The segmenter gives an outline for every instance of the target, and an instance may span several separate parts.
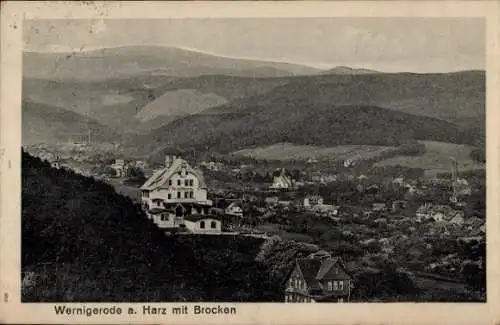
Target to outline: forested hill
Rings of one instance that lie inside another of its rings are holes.
[[[118,301],[266,301],[264,274],[254,260],[259,248],[261,240],[228,236],[206,238],[193,236],[167,237],[151,223],[129,199],[117,194],[111,186],[77,174],[71,171],[51,168],[48,163],[22,152],[22,266],[25,276],[22,299],[26,302],[85,301]]]

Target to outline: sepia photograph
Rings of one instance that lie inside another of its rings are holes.
[[[485,301],[485,20],[476,18],[334,18],[256,19],[65,20],[26,20],[23,27],[22,152],[22,300],[28,302],[135,301],[214,301],[309,303],[460,301]]]
[[[493,325],[500,256],[495,255],[499,206],[490,193],[499,190],[498,137],[491,133],[498,124],[492,92],[499,82],[492,59],[500,48],[493,40],[500,30],[484,12],[499,7],[485,5],[475,13],[464,1],[461,12],[430,6],[394,6],[401,14],[389,14],[392,4],[365,4],[368,14],[362,16],[354,3],[312,4],[197,3],[145,4],[143,14],[137,4],[90,3],[57,12],[57,6],[18,10],[2,23],[16,38],[2,43],[2,60],[1,179],[2,283],[0,319],[34,320],[37,314],[46,322],[119,322],[219,323],[223,322],[330,323],[334,314],[340,324],[367,324],[378,319],[388,320],[398,302],[400,318],[408,323],[411,315],[428,325],[442,315],[471,320]],[[277,13],[289,7],[290,15]]]

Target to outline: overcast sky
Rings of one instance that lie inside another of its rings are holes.
[[[252,18],[243,19],[231,19],[105,20],[28,20],[24,22],[24,33],[25,51],[63,52],[129,45],[157,45],[176,46],[229,57],[264,59],[300,63],[323,68],[328,68],[339,65],[377,69],[383,71],[444,72],[450,71],[485,68],[485,24],[483,19],[477,18]]]

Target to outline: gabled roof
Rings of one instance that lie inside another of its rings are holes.
[[[328,272],[339,260],[338,258],[328,258],[324,260],[316,276],[316,279],[319,280],[323,279],[323,278]]]
[[[296,267],[302,275],[305,282],[311,295],[313,291],[317,291],[319,290],[323,292],[323,294],[328,294],[323,287],[320,281],[329,273],[333,266],[337,265],[339,262],[344,271],[344,272],[339,273],[339,279],[346,279],[350,278],[345,271],[345,267],[342,262],[340,258],[327,258],[322,260],[317,258],[301,258],[296,260]],[[288,278],[291,276],[289,274]]]
[[[200,171],[191,167],[185,160],[181,158],[176,158],[168,168],[164,168],[154,173],[144,184],[141,188],[143,190],[153,190],[158,188],[165,184],[171,177],[174,173],[179,172],[185,163],[186,171],[193,173],[198,177],[199,181],[199,188],[206,188],[206,184],[202,175]]]
[[[230,202],[225,208],[225,209],[234,208],[232,207],[237,207],[241,209],[242,207],[240,203],[236,202]]]
[[[320,288],[318,281],[316,280],[316,276],[322,264],[321,260],[317,259],[305,258],[300,259],[296,259],[296,263],[299,269],[302,274],[308,288],[312,289],[313,288]]]

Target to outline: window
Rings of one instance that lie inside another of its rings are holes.
[[[333,281],[333,290],[338,290],[338,281]]]
[[[192,198],[194,197],[194,192],[192,191],[189,192],[189,197]]]
[[[332,283],[330,280],[328,283],[328,290],[331,291],[332,291]]]
[[[188,198],[189,192],[184,192],[184,198]]]
[[[168,182],[169,186],[172,186],[172,181],[170,178]]]
[[[211,223],[211,228],[214,229],[216,228],[216,223],[217,222],[213,221]]]
[[[177,194],[177,198],[180,199],[181,197],[181,192],[178,191]]]
[[[189,186],[193,186],[194,185],[194,181],[195,180],[191,179],[189,181]]]
[[[161,215],[161,220],[164,221],[168,220],[168,217],[164,214]]]
[[[143,191],[143,196],[147,198],[149,197],[149,192],[147,191]]]
[[[186,179],[184,182],[185,186],[189,186],[189,180]]]
[[[344,282],[343,281],[339,281],[339,285],[338,283],[339,287],[339,290],[343,290],[344,288]]]
[[[203,221],[200,222],[200,227],[201,229],[205,229],[205,222]]]
[[[171,199],[172,198],[172,194],[170,193],[168,193],[168,199]]]
[[[181,181],[179,178],[177,181],[177,185],[180,186],[181,185]]]
[[[157,206],[161,206],[161,201],[159,200],[156,201],[157,205]]]

